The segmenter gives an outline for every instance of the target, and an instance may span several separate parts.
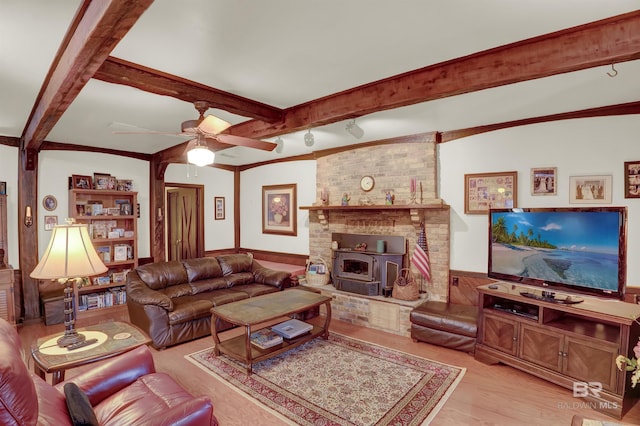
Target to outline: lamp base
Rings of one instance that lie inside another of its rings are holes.
[[[78,344],[85,341],[86,337],[82,334],[78,333],[74,330],[69,331],[67,330],[64,335],[60,337],[57,341],[57,345],[60,347],[66,347]]]

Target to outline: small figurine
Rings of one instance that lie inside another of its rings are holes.
[[[386,191],[385,204],[388,205],[393,205],[395,196],[389,191]]]
[[[322,205],[329,205],[329,196],[327,191],[326,190],[322,190],[321,193],[321,199]]]
[[[341,205],[344,206],[348,206],[349,204],[350,198],[346,192],[345,192],[342,197]]]

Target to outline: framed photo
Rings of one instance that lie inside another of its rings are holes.
[[[102,173],[94,173],[93,179],[95,187],[95,189],[100,190],[108,190],[111,183],[111,176],[110,174]]]
[[[285,184],[281,185],[262,186],[262,232],[266,234],[297,235],[297,211],[296,184]]]
[[[52,211],[56,209],[57,207],[57,199],[52,195],[48,195],[43,198],[43,204],[44,208],[48,211]]]
[[[45,215],[44,218],[45,219],[44,224],[44,230],[47,231],[53,230],[54,226],[58,224],[58,216],[52,215]]]
[[[474,174],[465,174],[465,214],[486,214],[490,208],[513,208],[517,207],[517,171],[511,171],[509,172],[486,173]]]
[[[606,204],[612,202],[612,176],[608,175],[602,175],[600,176],[570,176],[570,195],[569,202],[575,204]]]
[[[225,218],[225,198],[223,197],[214,197],[214,219],[217,220],[224,220]]]
[[[557,168],[553,167],[549,167],[545,168],[531,168],[531,193],[533,196],[546,195],[557,195],[557,189],[556,185],[557,179]]]
[[[72,175],[72,188],[75,189],[93,189],[93,181],[91,176],[76,175]]]
[[[624,163],[625,189],[625,198],[640,198],[640,161],[631,161]]]
[[[132,191],[133,187],[132,180],[121,179],[117,179],[116,182],[116,190],[121,191]]]
[[[1,181],[0,184],[0,195],[5,195],[7,194],[6,190],[7,191],[6,183],[5,181]]]

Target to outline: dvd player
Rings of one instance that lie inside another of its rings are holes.
[[[512,303],[500,303],[498,302],[493,305],[494,309],[523,317],[534,320],[539,320],[538,311],[536,307],[527,306],[523,306],[518,304]]]

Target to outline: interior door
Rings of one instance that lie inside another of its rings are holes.
[[[167,239],[169,260],[180,260],[201,257],[203,254],[203,245],[202,240],[203,231],[200,196],[202,188],[192,187],[172,187],[167,189],[167,209],[168,213],[167,222]]]

